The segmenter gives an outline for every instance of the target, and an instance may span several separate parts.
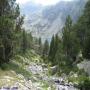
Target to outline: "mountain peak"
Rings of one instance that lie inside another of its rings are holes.
[[[24,27],[28,30],[30,30],[33,34],[33,35],[37,37],[41,37],[46,39],[47,38],[51,38],[53,34],[56,34],[57,32],[61,32],[62,29],[65,22],[67,16],[70,15],[72,18],[74,22],[75,22],[82,13],[83,10],[86,2],[86,0],[79,0],[75,1],[69,2],[62,1],[58,3],[55,5],[43,7],[44,6],[37,6],[37,5],[33,7],[32,5],[28,7],[28,6],[29,5],[25,6],[31,9],[27,11],[31,11],[28,14],[28,18],[25,22]]]

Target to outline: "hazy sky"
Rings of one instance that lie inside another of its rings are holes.
[[[22,5],[25,4],[29,2],[33,2],[37,4],[41,4],[45,6],[46,5],[51,5],[55,4],[60,1],[73,1],[71,0],[17,0],[17,4],[18,3]]]

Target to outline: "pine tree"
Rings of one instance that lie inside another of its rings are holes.
[[[25,54],[27,49],[27,38],[25,30],[23,30],[22,35],[22,43],[21,50],[22,48],[22,53]]]
[[[88,0],[87,4],[86,4],[83,17],[84,17],[84,20],[82,19],[84,23],[83,25],[82,23],[82,27],[84,24],[85,30],[85,34],[84,43],[83,52],[83,56],[88,59],[90,59],[90,0]]]
[[[45,40],[45,42],[43,48],[43,57],[44,59],[48,57],[49,49],[49,45],[48,40]]]
[[[89,52],[90,54],[90,49],[89,44],[90,46],[89,42],[90,44],[90,0],[88,0],[87,4],[86,4],[84,12],[80,18],[79,19],[76,25],[77,28],[76,33],[77,31],[77,35],[80,41],[82,53],[84,58],[85,58],[89,59],[90,57]]]
[[[33,49],[33,37],[31,32],[29,33],[27,33],[27,46],[29,49]]]
[[[75,32],[74,32],[72,24],[72,21],[69,15],[66,20],[65,26],[64,26],[63,30],[63,34],[62,38],[63,42],[63,48],[65,55],[71,64],[72,63],[76,60],[76,57],[79,51],[79,42]]]
[[[54,35],[53,35],[51,40],[49,53],[48,57],[51,62],[53,63],[54,59],[54,57],[55,53],[54,55],[55,47],[55,40]]]
[[[54,48],[55,48],[54,53],[54,59],[56,54],[56,53],[59,48],[60,39],[59,38],[58,33],[57,35],[56,33],[55,38],[54,45],[55,43]]]
[[[71,43],[70,33],[72,29],[71,30],[72,26],[72,21],[69,15],[66,19],[66,21],[65,25],[63,29],[63,37],[62,35],[63,42],[63,47],[65,54],[65,56],[69,58],[70,56],[70,50],[72,46]]]
[[[0,44],[0,50],[2,51],[1,55],[2,54],[4,55],[0,56],[0,64],[9,62],[10,59],[13,53],[12,54],[13,50],[13,42],[15,35],[14,37],[15,32],[18,19],[20,15],[19,8],[19,6],[14,2],[17,0],[0,0],[0,38],[1,44],[0,42],[1,46]]]
[[[55,56],[55,64],[57,65],[61,63],[63,62],[61,61],[65,61],[61,58],[64,56],[62,43],[61,39],[58,37],[56,45],[57,51],[56,49]]]
[[[38,47],[39,51],[38,49],[40,56],[42,53],[42,47],[43,49],[42,45],[42,41],[40,36],[39,41],[39,49]]]

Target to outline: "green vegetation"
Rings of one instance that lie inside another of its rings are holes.
[[[43,52],[41,53],[44,55],[42,55],[45,60],[46,63],[48,61],[46,61],[48,56],[49,50],[49,44],[47,40],[46,40],[44,44]]]
[[[84,13],[82,15],[75,24],[74,22],[73,24],[73,22],[70,16],[67,16],[66,20],[65,25],[63,28],[62,33],[62,37],[60,38],[58,34],[54,35],[53,36],[51,40],[49,52],[48,57],[48,62],[51,62],[53,66],[54,65],[58,65],[58,69],[59,71],[57,72],[64,70],[66,67],[66,71],[65,69],[64,73],[68,71],[68,73],[73,70],[70,68],[76,68],[77,62],[78,62],[77,58],[80,52],[81,52],[83,60],[84,58],[89,59],[90,55],[89,56],[90,46],[89,48],[90,42],[89,43],[90,37],[90,12],[89,14],[90,6],[90,1],[88,1],[85,7]]]
[[[84,80],[80,82],[79,85],[80,90],[89,90],[90,88],[90,78],[87,77],[83,79]]]
[[[14,63],[11,62],[7,64],[4,64],[2,68],[4,70],[8,70],[6,71],[12,70],[19,74],[23,75],[24,77],[28,77],[28,78],[32,75],[22,67],[21,67],[18,65]]]
[[[23,30],[22,40],[21,47],[22,52],[24,55],[27,49],[27,38],[25,30]]]
[[[51,41],[49,46],[49,44],[48,40],[44,40],[46,41],[43,43],[41,38],[34,38],[31,33],[32,32],[26,32],[22,27],[22,26],[24,22],[24,18],[20,13],[19,6],[20,5],[16,4],[16,0],[1,0],[0,3],[0,68],[4,71],[11,71],[11,70],[15,71],[16,74],[20,74],[27,78],[29,78],[32,74],[26,70],[26,68],[32,60],[32,62],[35,62],[41,63],[43,62],[48,64],[48,68],[49,70],[48,74],[52,73],[49,67],[52,66],[57,66],[57,73],[58,75],[62,75],[63,73],[67,75],[70,75],[71,71],[77,74],[79,76],[71,78],[70,76],[69,80],[74,83],[75,82],[79,83],[78,84],[78,88],[80,88],[80,90],[90,90],[90,77],[86,75],[83,75],[86,73],[83,71],[82,70],[83,74],[79,72],[81,71],[77,69],[78,56],[81,51],[82,56],[82,60],[81,61],[85,59],[89,60],[90,58],[90,0],[88,0],[87,5],[86,3],[85,9],[83,13],[80,17],[76,23],[74,23],[69,15],[67,16],[65,24],[62,30],[62,36],[61,38],[59,34],[53,35]],[[45,85],[43,87],[47,88],[48,86],[48,84],[46,82]],[[43,59],[40,58],[42,57]]]
[[[52,65],[57,65],[58,67],[57,71],[60,76],[63,73],[67,74],[68,76],[72,70],[74,73],[78,73],[78,71],[79,71],[77,67],[77,63],[85,59],[90,59],[90,11],[89,13],[90,9],[90,0],[88,0],[88,1],[85,7],[84,12],[80,17],[76,23],[73,23],[73,22],[70,16],[67,16],[66,20],[65,25],[63,28],[62,33],[62,37],[58,37],[60,36],[58,34],[54,35],[53,36],[51,40],[49,53],[48,56],[48,63],[49,61]],[[84,77],[80,72],[79,74],[82,76],[78,76],[77,79],[79,80],[80,90],[89,90],[90,88],[90,83],[89,76],[85,77],[85,81],[84,78]],[[79,61],[78,55],[79,55],[80,52],[82,55],[82,60]],[[84,71],[83,72],[84,74]],[[84,83],[81,83],[82,82]]]
[[[4,1],[2,0],[0,2],[0,50],[1,54],[0,55],[3,55],[1,56],[0,57],[0,66],[2,63],[6,63],[9,62],[11,55],[12,57],[13,51],[12,52],[13,48],[13,43],[16,31],[18,28],[21,28],[21,24],[23,23],[18,22],[20,21],[18,20],[23,21],[22,19],[24,19],[20,16],[19,7],[16,3],[15,5],[15,0],[9,0],[11,1],[5,0]]]

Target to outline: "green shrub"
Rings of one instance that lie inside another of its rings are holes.
[[[90,90],[90,81],[89,77],[84,78],[79,84],[78,87],[80,90]]]
[[[3,64],[1,67],[2,70],[13,70],[14,71],[18,74],[22,74],[24,77],[29,78],[31,75],[31,73],[27,71],[27,70],[22,67],[21,67],[18,65],[14,63],[10,62],[7,64]]]

